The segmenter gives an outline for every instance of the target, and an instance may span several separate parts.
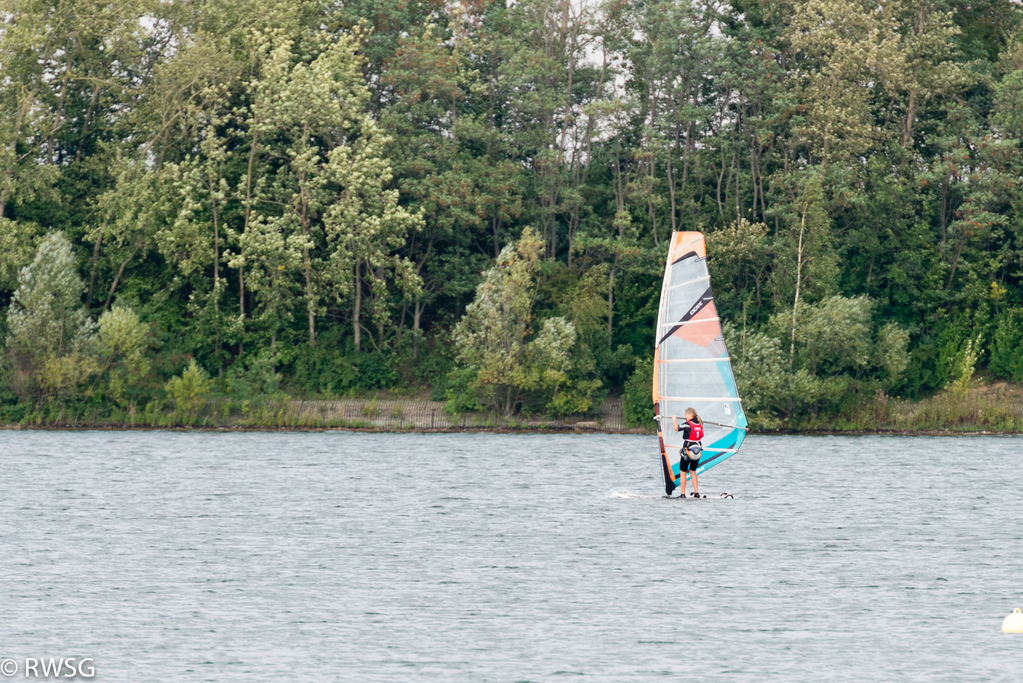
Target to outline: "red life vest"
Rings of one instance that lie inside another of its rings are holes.
[[[704,435],[702,424],[691,420],[688,423],[690,427],[689,441],[701,441]]]

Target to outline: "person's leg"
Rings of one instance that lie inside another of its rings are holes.
[[[693,482],[693,486],[694,494],[698,494],[698,483],[697,474],[695,469],[692,469],[691,475]]]
[[[688,462],[688,458],[684,452],[680,453],[679,476],[679,486],[681,490],[681,497],[686,498]]]

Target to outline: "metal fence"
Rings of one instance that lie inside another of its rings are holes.
[[[43,426],[61,428],[125,428],[292,429],[343,429],[381,431],[553,431],[619,433],[648,432],[652,429],[628,428],[624,418],[623,405],[621,399],[609,399],[590,414],[559,417],[528,415],[505,416],[497,413],[476,413],[448,414],[444,402],[421,399],[352,399],[333,400],[234,401],[213,398],[200,410],[191,413],[148,406],[146,411],[104,415],[94,412],[84,416],[77,415],[50,417],[36,416],[23,422],[22,426]]]
[[[260,415],[251,416],[260,422],[275,421],[282,425],[335,427],[361,429],[377,429],[385,431],[463,431],[514,430],[590,431],[610,433],[630,431],[625,424],[622,400],[609,398],[593,415],[584,416],[552,417],[516,415],[509,417],[494,413],[466,413],[451,415],[446,412],[444,402],[417,399],[342,399],[329,401],[313,400],[295,400],[282,404],[265,405]]]

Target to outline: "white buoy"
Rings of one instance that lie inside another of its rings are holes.
[[[1023,633],[1023,612],[1021,612],[1020,608],[1017,608],[1005,618],[1002,625],[1002,631],[1005,633]]]

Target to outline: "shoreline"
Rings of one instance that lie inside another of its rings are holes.
[[[421,433],[584,434],[589,433],[657,435],[652,422],[636,428],[626,418],[623,398],[609,398],[589,413],[563,416],[517,415],[505,416],[495,412],[449,413],[445,402],[421,397],[378,396],[319,399],[277,399],[245,401],[218,396],[186,412],[153,402],[137,412],[102,407],[83,414],[43,411],[0,417],[0,430],[31,429],[69,431],[145,431],[273,432],[342,431],[377,433]],[[978,384],[961,396],[945,393],[918,401],[878,396],[840,414],[776,418],[765,423],[756,421],[748,434],[761,435],[848,436],[1023,436],[1023,387],[998,383],[989,385]]]
[[[656,436],[656,431],[639,428],[623,429],[608,429],[597,427],[554,426],[545,428],[480,427],[411,428],[399,429],[384,427],[312,426],[291,425],[285,426],[257,425],[223,425],[167,426],[108,424],[86,426],[65,424],[45,425],[0,424],[0,431],[58,431],[79,432],[96,431],[119,432],[221,432],[225,433],[334,432],[409,434],[446,434],[469,433],[518,434],[603,434]],[[999,436],[1014,437],[1023,436],[1022,431],[970,430],[902,430],[890,429],[868,430],[796,430],[776,429],[748,432],[752,436],[924,436],[957,437]]]

